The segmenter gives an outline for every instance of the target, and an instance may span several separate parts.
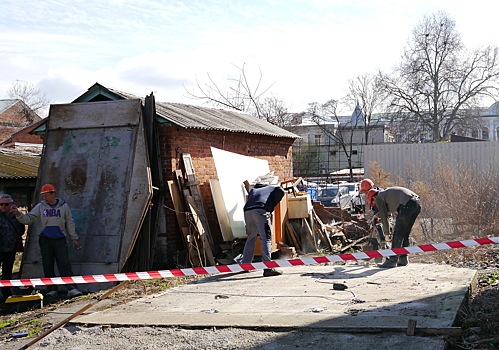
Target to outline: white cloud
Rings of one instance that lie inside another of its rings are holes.
[[[466,45],[473,46],[484,43],[497,44],[496,25],[497,1],[485,0],[479,3],[459,3],[449,0],[425,0],[401,2],[395,0],[309,1],[294,0],[252,1],[235,0],[149,1],[113,0],[107,3],[93,0],[58,0],[34,1],[1,0],[0,13],[8,14],[0,19],[0,96],[14,80],[19,79],[39,84],[53,100],[59,103],[71,101],[96,82],[142,96],[154,91],[160,101],[196,103],[186,97],[185,87],[192,90],[196,80],[206,81],[208,73],[217,83],[224,84],[227,78],[236,76],[237,70],[233,65],[247,64],[247,69],[257,72],[260,67],[264,79],[262,87],[275,83],[272,91],[295,111],[305,109],[308,102],[321,101],[344,96],[348,80],[364,73],[391,69],[398,61],[412,29],[425,15],[445,9],[456,22]]]

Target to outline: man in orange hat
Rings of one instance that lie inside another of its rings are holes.
[[[65,200],[56,197],[56,188],[50,184],[45,184],[41,190],[42,201],[35,206],[28,214],[22,214],[15,206],[11,209],[19,222],[28,225],[38,222],[39,234],[39,242],[42,258],[42,263],[45,277],[50,278],[55,276],[55,262],[57,262],[58,271],[63,276],[73,276],[72,268],[70,263],[67,245],[67,235],[71,239],[73,248],[78,249],[80,248],[70,207]],[[74,297],[82,294],[76,287],[76,285],[67,285],[68,291],[68,296]],[[59,293],[56,284],[48,287],[47,296],[54,297]]]

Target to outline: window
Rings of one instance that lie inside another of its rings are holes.
[[[485,127],[482,130],[482,139],[487,140],[489,139],[489,129]]]
[[[496,139],[499,140],[499,126],[496,130]]]
[[[320,145],[321,143],[321,135],[315,135],[315,145]]]
[[[476,138],[478,138],[478,129],[474,128],[473,128],[471,132],[471,137]]]

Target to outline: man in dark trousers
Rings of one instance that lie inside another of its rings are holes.
[[[265,184],[257,183],[250,192],[248,199],[244,207],[244,215],[246,226],[246,233],[248,237],[246,241],[243,253],[242,263],[251,263],[253,259],[256,240],[257,236],[260,236],[262,248],[262,262],[271,261],[271,239],[272,235],[271,228],[271,221],[272,213],[274,209],[284,196],[285,192],[280,186],[273,186]],[[282,273],[272,268],[264,269],[263,277],[282,275]]]
[[[49,278],[56,277],[55,270],[55,262],[61,276],[73,276],[67,245],[67,239],[71,239],[71,244],[74,249],[79,249],[80,247],[71,210],[69,206],[65,200],[55,196],[56,188],[50,184],[45,184],[41,190],[42,201],[35,206],[27,215],[20,212],[14,205],[12,211],[16,216],[17,220],[23,224],[30,225],[36,222],[38,223],[38,240],[41,253],[44,276]],[[74,284],[67,284],[68,296],[73,297],[78,296],[82,294]],[[58,290],[57,285],[48,286],[47,296],[54,297],[58,295]]]
[[[409,246],[409,236],[415,221],[421,210],[421,203],[418,195],[409,189],[401,187],[390,187],[380,191],[375,189],[369,190],[366,197],[367,202],[372,206],[377,206],[379,216],[383,224],[384,232],[389,232],[388,215],[391,213],[397,213],[392,241],[392,248],[399,248]],[[388,257],[383,264],[378,266],[382,268],[391,268],[399,266],[404,266],[408,265],[408,258],[405,253],[404,255],[394,256]]]
[[[7,194],[0,194],[0,265],[2,269],[2,280],[8,280],[12,279],[12,272],[15,260],[16,251],[22,251],[22,236],[25,230],[25,226],[18,222],[11,210],[14,204],[11,196]],[[6,299],[12,295],[10,287],[3,287],[2,292],[3,298]]]

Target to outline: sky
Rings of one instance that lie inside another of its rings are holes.
[[[466,48],[499,45],[497,21],[499,1],[495,0],[276,0],[109,0],[1,0],[0,5],[0,99],[8,98],[8,90],[16,80],[32,83],[53,103],[69,103],[97,82],[105,86],[144,97],[153,92],[157,101],[202,105],[203,101],[189,97],[189,92],[198,93],[197,84],[204,85],[211,80],[224,90],[228,88],[230,80],[239,78],[240,68],[244,66],[252,86],[256,87],[260,78],[261,91],[270,86],[266,96],[282,99],[290,112],[305,111],[310,103],[344,98],[349,81],[362,74],[390,71],[397,65],[413,29],[424,17],[443,10],[455,21]]]

